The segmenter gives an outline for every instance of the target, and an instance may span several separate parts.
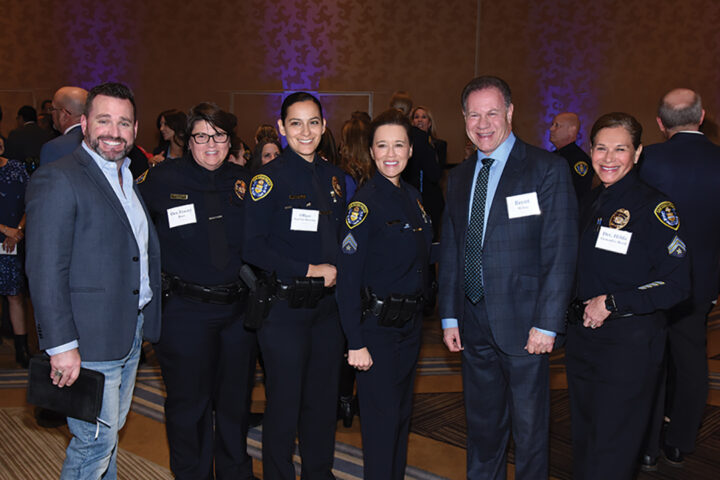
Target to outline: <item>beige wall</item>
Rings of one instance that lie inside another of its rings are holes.
[[[367,108],[369,98],[375,114],[384,109],[393,90],[403,88],[434,111],[441,137],[449,140],[449,160],[461,159],[464,134],[458,99],[461,88],[476,72],[502,75],[514,89],[515,132],[531,143],[546,144],[546,127],[553,114],[568,109],[581,112],[585,131],[599,114],[620,109],[636,115],[646,128],[645,144],[660,140],[653,121],[656,102],[662,92],[676,85],[688,85],[701,91],[710,122],[715,122],[720,100],[718,91],[720,42],[720,3],[711,0],[676,2],[643,1],[489,0],[415,0],[409,3],[390,0],[248,0],[226,1],[115,0],[34,1],[0,0],[0,103],[5,113],[2,132],[12,129],[16,110],[22,103],[38,104],[62,84],[89,86],[108,80],[127,82],[135,91],[139,107],[139,144],[150,148],[156,143],[155,118],[159,111],[173,107],[185,109],[200,101],[212,99],[240,116],[240,134],[249,140],[257,124],[275,120],[280,97],[269,93],[300,88],[320,92],[331,128],[336,132],[351,110]],[[337,96],[336,92],[358,92],[349,96]]]

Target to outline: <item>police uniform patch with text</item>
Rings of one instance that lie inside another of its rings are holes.
[[[621,208],[615,211],[610,218],[608,224],[609,227],[615,229],[621,229],[627,225],[629,221],[630,217],[630,212],[626,209]]]
[[[237,180],[234,185],[234,189],[236,196],[242,200],[243,200],[246,193],[247,189],[246,183],[242,180]]]
[[[369,211],[367,207],[364,203],[355,201],[349,204],[347,212],[346,221],[347,226],[351,229],[355,228],[363,222],[367,216]]]
[[[139,184],[143,183],[146,179],[149,169],[147,169],[136,179],[135,180],[135,184]]]
[[[586,175],[589,170],[589,168],[588,164],[584,161],[579,161],[574,165],[574,169],[577,174],[583,177]]]
[[[348,254],[354,254],[357,250],[357,243],[353,236],[351,232],[349,232],[344,239],[342,243],[342,249],[343,253]]]
[[[666,201],[658,204],[654,211],[655,214],[659,221],[667,227],[677,231],[679,227],[679,218],[676,213],[675,207],[672,202]]]
[[[273,185],[271,179],[267,176],[263,174],[259,174],[252,178],[250,188],[251,198],[255,201],[260,200],[269,194],[272,189]]]
[[[668,253],[671,256],[679,258],[684,258],[686,254],[687,250],[686,246],[682,240],[676,235],[671,242],[667,247]]]

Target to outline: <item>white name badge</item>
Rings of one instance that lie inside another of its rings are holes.
[[[291,224],[290,229],[296,231],[318,232],[319,210],[292,208]]]
[[[508,217],[510,219],[541,214],[537,194],[536,192],[529,193],[506,197],[506,199],[508,210]]]
[[[6,251],[4,245],[3,247],[2,242],[0,242],[0,254],[7,255],[17,255],[17,244],[13,246],[12,250]]]
[[[596,241],[595,248],[601,249],[625,255],[627,253],[632,235],[631,232],[621,230],[613,229],[606,227],[601,227]]]
[[[197,222],[195,213],[194,204],[188,204],[168,209],[167,211],[169,228],[173,228],[184,225],[196,223]]]

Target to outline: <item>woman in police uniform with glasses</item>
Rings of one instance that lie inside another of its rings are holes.
[[[139,187],[157,229],[161,244],[164,291],[166,295],[160,342],[155,346],[167,392],[165,411],[171,467],[176,479],[253,479],[252,462],[246,451],[246,441],[252,377],[255,371],[256,335],[243,327],[244,291],[238,280],[242,252],[244,203],[247,197],[248,178],[243,168],[227,161],[236,123],[235,118],[214,104],[202,103],[190,109],[185,135],[188,150],[182,158],[159,164],[138,179]]]
[[[585,196],[580,211],[580,238],[576,280],[576,299],[571,306],[568,321],[566,355],[572,426],[574,478],[580,480],[629,479],[634,478],[660,375],[666,339],[666,320],[663,312],[688,296],[690,289],[688,253],[682,240],[681,222],[671,201],[662,194],[639,180],[635,167],[642,150],[640,140],[642,128],[635,118],[625,113],[610,113],[598,118],[591,130],[591,155],[593,167],[602,184]]]
[[[412,153],[409,120],[400,111],[392,109],[382,113],[370,125],[370,152],[377,171],[357,192],[352,202],[348,205],[338,264],[338,297],[342,325],[348,340],[348,363],[357,369],[358,396],[363,441],[364,475],[366,479],[403,479],[405,471],[414,378],[421,341],[423,299],[427,291],[430,247],[433,233],[432,224],[421,203],[419,192],[400,178]]]

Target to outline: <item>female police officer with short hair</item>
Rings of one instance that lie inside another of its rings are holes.
[[[226,161],[236,123],[234,117],[213,104],[201,103],[191,109],[185,134],[189,151],[182,158],[162,163],[138,178],[139,187],[157,229],[161,244],[164,291],[168,295],[163,310],[161,337],[156,349],[167,391],[165,410],[171,467],[176,479],[253,479],[252,462],[246,451],[251,385],[255,369],[256,335],[244,328],[241,315],[244,307],[243,290],[237,278],[240,271],[244,204],[247,200],[248,177],[241,167]]]
[[[581,205],[580,239],[576,283],[576,300],[571,307],[567,332],[566,356],[572,425],[574,478],[581,480],[598,479],[631,479],[636,469],[661,369],[666,337],[664,310],[684,299],[690,292],[689,265],[679,218],[671,201],[664,195],[640,181],[634,168],[642,150],[640,139],[642,128],[632,116],[624,113],[611,113],[598,118],[591,131],[591,153],[593,167],[602,184],[586,196]]]
[[[428,283],[429,254],[433,231],[431,222],[421,203],[419,192],[400,178],[412,154],[409,119],[395,109],[381,113],[372,121],[370,129],[370,152],[377,170],[368,182],[362,186],[348,206],[338,263],[338,298],[343,328],[348,339],[348,363],[359,370],[357,377],[364,457],[364,477],[368,479],[403,479],[405,471],[414,378],[421,340],[422,306]]]
[[[316,152],[325,128],[321,105],[315,97],[305,92],[297,92],[287,97],[282,104],[279,131],[287,138],[288,146],[278,158],[260,168],[251,181],[249,189],[251,200],[246,206],[244,259],[262,271],[261,276],[275,288],[273,304],[258,333],[266,374],[265,383],[267,402],[263,424],[263,475],[269,479],[296,479],[292,459],[296,431],[302,460],[302,479],[334,479],[332,472],[339,372],[342,356],[343,340],[334,293],[339,230],[344,211],[343,172],[320,158]]]

